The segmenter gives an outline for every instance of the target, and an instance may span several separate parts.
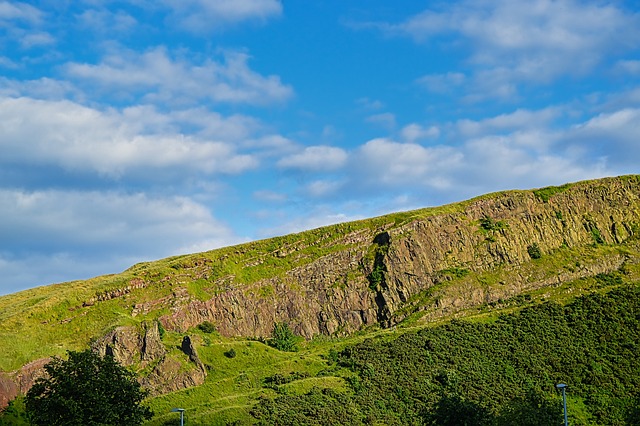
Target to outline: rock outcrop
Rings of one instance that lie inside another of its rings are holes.
[[[28,363],[18,370],[10,373],[4,373],[0,372],[0,409],[6,407],[10,401],[20,394],[25,394],[33,385],[37,379],[45,374],[44,366],[51,361],[51,358],[42,358]]]
[[[141,377],[140,382],[154,394],[160,394],[203,384],[207,374],[207,370],[199,358],[195,349],[189,337],[185,336],[181,347],[187,359],[181,360],[169,355],[161,340],[158,324],[156,321],[152,324],[144,323],[142,332],[135,327],[127,326],[118,327],[93,343],[92,349],[102,356],[111,355],[120,363],[125,366],[136,366],[142,369],[147,367],[151,369],[150,373]],[[187,361],[192,364],[185,367]]]
[[[207,302],[183,297],[181,303],[172,307],[173,313],[159,318],[167,329],[184,331],[204,321],[213,321],[221,334],[231,336],[268,336],[275,322],[287,321],[300,336],[311,337],[318,334],[345,334],[376,323],[392,327],[404,318],[400,311],[413,296],[432,288],[444,279],[443,271],[461,270],[479,273],[497,268],[516,270],[532,260],[528,250],[534,245],[543,253],[550,253],[561,248],[621,243],[640,235],[640,182],[637,176],[578,183],[570,186],[534,191],[513,191],[482,197],[452,207],[450,213],[426,213],[398,226],[392,221],[375,229],[347,233],[336,243],[345,247],[278,275],[246,284],[235,283],[232,276],[211,282],[216,294]],[[487,288],[471,283],[456,296],[443,294],[432,307],[442,314],[515,294],[520,291],[550,285],[548,278],[521,276],[510,274],[510,284],[501,289]],[[600,271],[607,272],[620,266],[622,260],[602,257],[566,276],[575,279]],[[270,257],[295,259],[296,248],[281,248],[254,262],[268,262]]]

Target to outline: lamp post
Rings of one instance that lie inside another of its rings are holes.
[[[562,391],[563,400],[564,416],[564,426],[568,426],[567,406],[566,399],[566,389],[567,385],[563,383],[559,384],[555,386]]]
[[[173,412],[179,412],[180,414],[180,426],[184,426],[184,413],[185,409],[181,408],[174,408],[170,411]]]

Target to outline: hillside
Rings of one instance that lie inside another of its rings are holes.
[[[32,289],[0,298],[0,404],[4,405],[29,387],[49,357],[89,346],[100,352],[113,354],[122,362],[140,372],[142,382],[156,394],[151,403],[159,414],[157,424],[162,424],[171,406],[185,405],[202,425],[228,421],[251,422],[250,410],[261,397],[275,397],[276,388],[263,386],[267,378],[282,374],[294,393],[303,394],[316,385],[348,396],[354,390],[348,363],[331,371],[329,351],[335,354],[371,335],[394,337],[410,330],[428,328],[457,317],[484,318],[549,301],[566,303],[583,294],[608,292],[640,282],[640,176],[624,176],[527,191],[507,191],[441,207],[394,214],[206,252],[135,265],[120,274]],[[278,322],[285,322],[299,335],[307,339],[299,353],[282,353],[262,343]],[[197,326],[209,322],[215,325],[215,333],[200,331]],[[224,356],[233,347],[237,357]]]

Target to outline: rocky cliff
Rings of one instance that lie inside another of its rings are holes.
[[[208,300],[196,300],[183,293],[181,304],[172,306],[172,313],[159,318],[166,328],[183,331],[204,321],[212,321],[223,335],[268,336],[276,321],[287,321],[301,336],[310,337],[319,334],[345,334],[376,323],[388,328],[406,317],[403,309],[419,295],[431,292],[432,304],[417,308],[429,312],[430,317],[515,295],[520,292],[617,269],[628,259],[618,253],[600,256],[581,266],[560,265],[558,270],[538,277],[528,275],[523,266],[557,251],[629,242],[640,234],[640,186],[638,177],[623,177],[580,183],[535,191],[511,191],[482,197],[446,208],[422,211],[399,224],[392,217],[375,227],[346,232],[329,243],[342,248],[318,257],[284,272],[245,284],[237,283],[231,275],[209,281],[216,294]],[[299,257],[308,253],[292,244],[263,254],[252,260],[252,264],[268,264],[275,259],[290,258],[293,265]],[[478,274],[500,268],[510,281],[497,286],[478,283]],[[203,257],[198,266],[190,266],[201,276],[208,276],[209,263]],[[320,235],[316,244],[321,248],[330,240]],[[456,280],[449,289],[441,283]],[[154,302],[149,302],[146,309],[154,309]],[[461,279],[451,280],[452,273]],[[211,262],[225,261],[214,257]],[[469,274],[469,280],[459,276]]]

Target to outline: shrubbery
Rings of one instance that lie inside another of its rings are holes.
[[[294,396],[280,395],[273,400],[264,398],[252,413],[263,424],[275,424],[284,418],[300,424],[458,424],[523,425],[562,424],[561,398],[554,386],[558,383],[568,383],[570,424],[617,425],[638,424],[637,413],[640,399],[640,287],[632,284],[607,293],[584,296],[565,306],[549,302],[525,308],[518,313],[500,316],[494,323],[455,321],[448,324],[402,335],[391,341],[369,339],[330,357],[354,372],[346,378],[354,393],[350,395],[316,390],[307,395]],[[335,416],[321,418],[313,416],[324,409],[339,410],[343,420],[331,423]]]

